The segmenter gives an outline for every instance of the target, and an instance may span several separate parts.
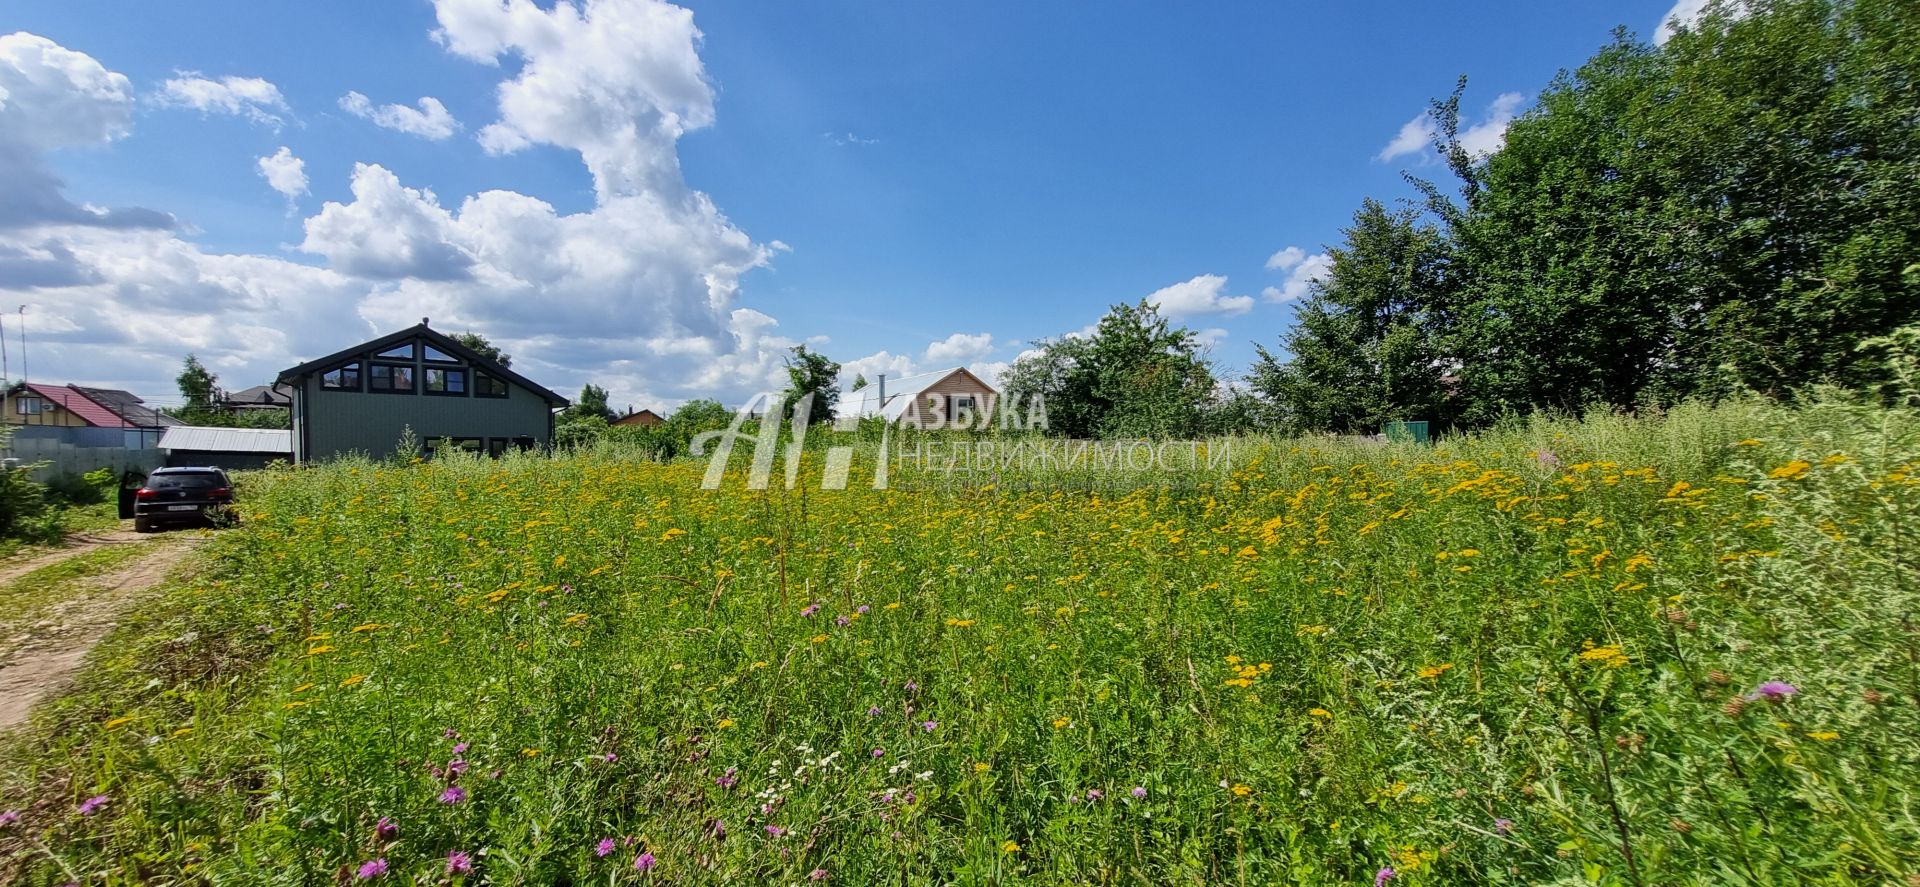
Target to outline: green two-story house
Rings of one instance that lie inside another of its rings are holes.
[[[497,456],[516,449],[546,448],[553,439],[554,411],[567,405],[566,399],[432,329],[423,318],[421,324],[285,370],[276,380],[291,391],[292,451],[296,462],[318,461],[354,453],[378,457],[391,454],[409,429],[427,455],[447,442],[460,449]]]

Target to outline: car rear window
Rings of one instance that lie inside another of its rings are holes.
[[[217,474],[206,472],[176,473],[150,475],[146,487],[155,490],[187,490],[210,489],[222,486],[221,477]]]

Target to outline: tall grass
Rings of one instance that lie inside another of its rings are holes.
[[[312,883],[360,876],[390,882],[987,883],[1683,883],[1889,882],[1920,872],[1912,783],[1920,768],[1920,640],[1914,633],[1920,434],[1914,415],[1828,398],[1794,410],[1758,402],[1681,409],[1658,419],[1539,420],[1432,447],[1235,440],[1232,471],[1124,486],[1066,474],[905,472],[892,490],[819,491],[811,456],[802,490],[698,489],[702,465],[645,463],[613,451],[392,467],[355,463],[252,477],[243,492],[247,521],[212,544],[212,566],[121,635],[84,691],[46,713],[10,757],[6,797],[25,811],[0,837],[1,873],[23,882]]]

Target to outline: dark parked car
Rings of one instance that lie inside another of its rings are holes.
[[[219,468],[166,467],[154,470],[134,494],[133,513],[134,527],[137,532],[147,532],[162,524],[193,522],[226,522],[232,519],[232,486],[228,475]]]

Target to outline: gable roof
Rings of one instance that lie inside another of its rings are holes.
[[[569,403],[567,399],[459,343],[450,337],[431,329],[423,319],[422,323],[370,341],[362,343],[282,371],[276,379],[276,384],[287,382],[325,369],[336,363],[352,358],[364,352],[378,352],[416,337],[426,340],[442,351],[461,358],[471,365],[488,373],[515,383],[539,395],[551,404],[565,407]]]
[[[611,424],[618,425],[641,424],[656,424],[665,422],[664,417],[650,409],[643,408],[637,411],[630,412],[615,419]]]
[[[884,403],[879,403],[879,384],[876,380],[857,390],[842,391],[836,411],[840,417],[856,416],[861,417],[881,416],[890,422],[898,420],[917,399],[919,395],[957,374],[963,374],[997,395],[1000,391],[963,367],[954,367],[885,381],[886,398]]]
[[[289,391],[284,385],[256,385],[227,395],[224,402],[230,405],[255,406],[288,406],[292,400]]]
[[[40,398],[53,403],[71,412],[91,426],[109,428],[132,427],[124,418],[106,406],[91,399],[81,390],[69,385],[49,385],[40,383],[22,382],[15,385],[9,392],[16,395],[23,389]]]

